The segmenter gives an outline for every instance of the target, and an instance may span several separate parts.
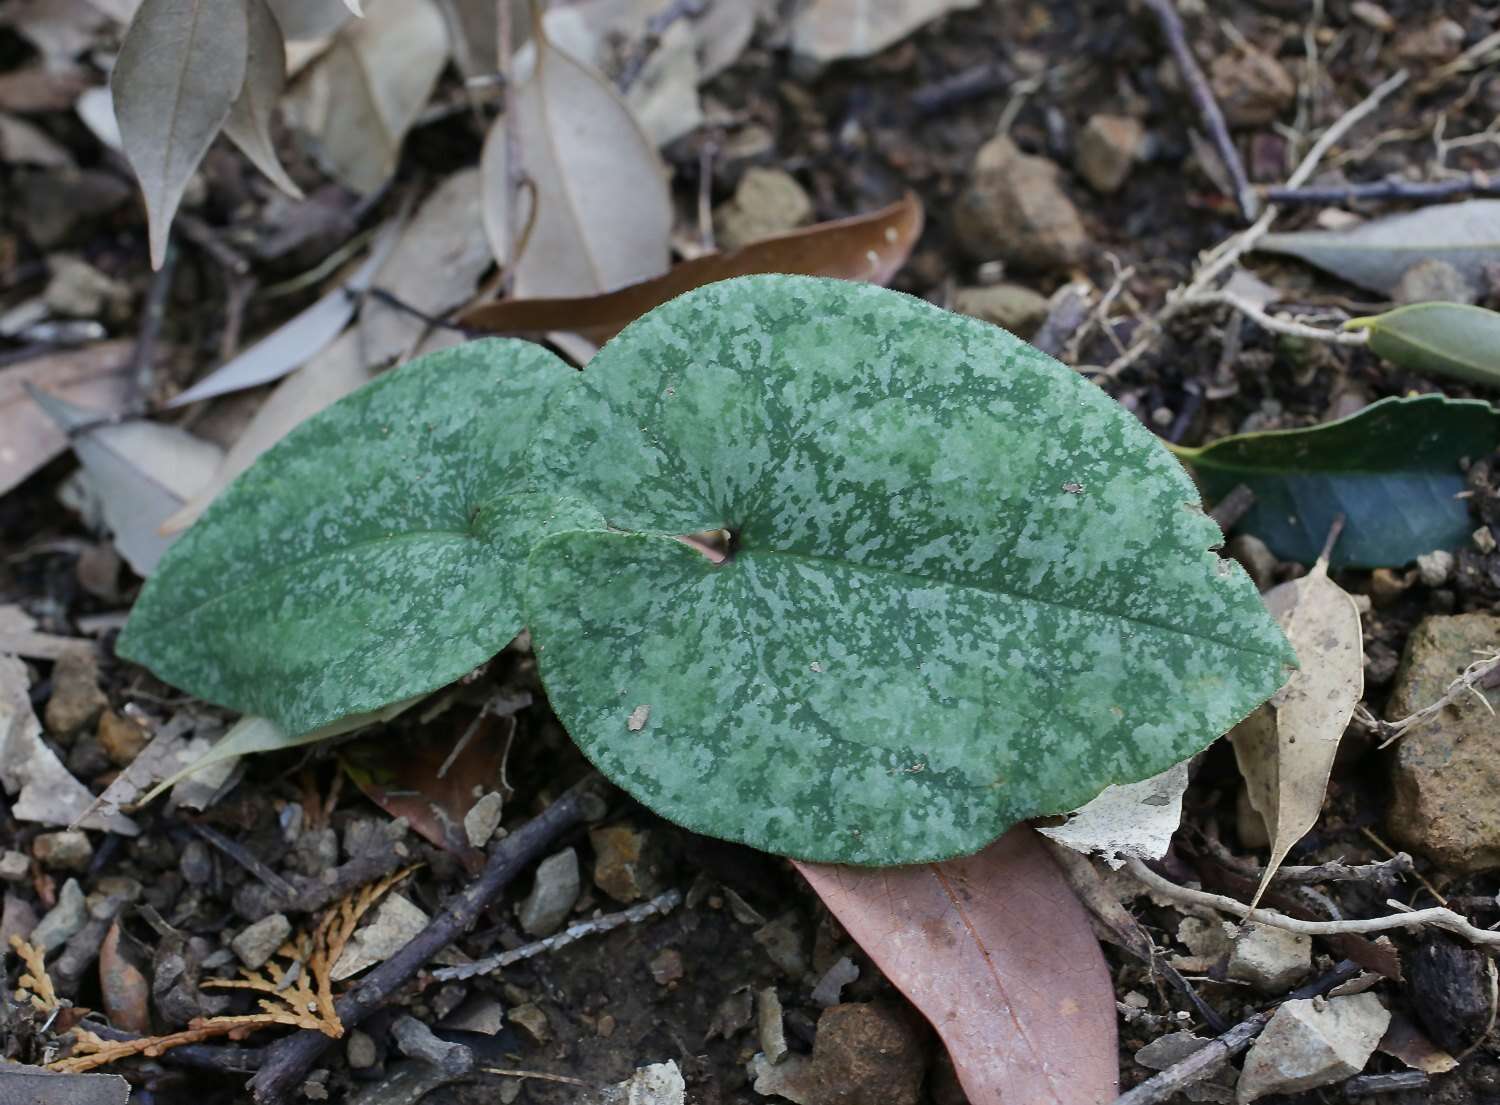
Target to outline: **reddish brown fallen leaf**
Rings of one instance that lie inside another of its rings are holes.
[[[7,491],[68,447],[65,433],[39,409],[25,389],[29,383],[61,398],[102,413],[117,410],[128,394],[131,341],[113,341],[34,357],[0,371],[0,495]]]
[[[933,1024],[946,1046],[971,1105],[1102,1105],[1117,1097],[1116,1011],[1111,977],[1084,909],[1030,827],[1018,826],[979,854],[935,864],[879,869],[798,863],[798,867],[835,916],[886,975]]]
[[[920,235],[925,214],[918,196],[909,192],[900,202],[871,213],[828,222],[762,240],[728,253],[714,253],[679,264],[661,276],[600,295],[572,298],[513,299],[482,304],[467,311],[460,320],[464,326],[494,333],[537,333],[567,330],[602,344],[630,322],[663,303],[697,287],[736,276],[760,273],[782,273],[830,277],[884,284],[902,267]]]
[[[110,1022],[114,1027],[143,1036],[150,1035],[149,987],[142,973],[126,956],[120,946],[121,940],[120,926],[117,920],[109,929],[101,946],[99,956],[99,975],[104,1009]]]
[[[484,864],[484,852],[469,845],[462,821],[481,796],[501,786],[502,772],[514,717],[482,716],[467,743],[440,779],[438,773],[475,718],[472,711],[455,711],[456,723],[452,740],[410,740],[362,741],[349,746],[340,759],[347,773],[363,793],[393,817],[405,817],[413,830],[458,858],[475,873]]]

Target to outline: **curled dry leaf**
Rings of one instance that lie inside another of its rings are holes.
[[[1351,596],[1328,578],[1328,551],[1307,575],[1268,590],[1264,600],[1297,652],[1300,666],[1285,686],[1229,734],[1252,806],[1262,815],[1271,839],[1271,854],[1251,907],[1256,904],[1292,846],[1313,826],[1319,816],[1338,745],[1364,689],[1363,649],[1359,611]]]
[[[213,140],[223,126],[243,86],[247,67],[249,30],[244,0],[144,0],[130,24],[111,77],[114,108],[127,157],[140,183],[147,208],[152,266],[159,269],[164,259],[170,225],[187,184]]]
[[[509,299],[477,306],[462,316],[464,326],[504,334],[572,331],[601,344],[644,313],[694,288],[738,276],[771,272],[839,278],[885,284],[902,267],[921,233],[924,216],[922,204],[915,194],[909,192],[900,202],[871,213],[828,222],[759,241],[732,252],[714,253],[677,265],[661,276],[600,295],[565,298]]]
[[[131,962],[121,945],[122,939],[118,920],[111,924],[99,951],[99,976],[101,993],[105,1010],[111,1024],[118,1028],[140,1035],[149,1035],[151,1031],[149,1008],[150,988],[141,970]]]
[[[535,62],[530,74],[517,85],[511,110],[497,119],[486,139],[482,159],[485,230],[496,258],[505,265],[513,254],[511,238],[530,222],[522,254],[514,260],[514,289],[516,295],[573,296],[605,292],[660,275],[668,269],[672,210],[667,173],[653,143],[607,81],[595,70],[560,51],[534,26]],[[533,206],[511,192],[510,147],[516,146],[536,205],[523,218],[513,205]]]
[[[248,31],[248,53],[244,83],[224,125],[225,133],[266,177],[292,197],[302,199],[302,192],[287,174],[276,152],[271,135],[271,120],[286,83],[286,59],[282,33],[266,0],[245,0]]]
[[[1103,1105],[1117,1094],[1116,1018],[1112,980],[1084,909],[1030,827],[1017,826],[977,855],[933,864],[879,869],[795,863],[830,910],[885,974],[932,1023],[947,1048],[971,1105]]]

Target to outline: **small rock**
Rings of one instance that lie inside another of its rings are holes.
[[[503,810],[503,797],[499,791],[490,791],[485,794],[465,813],[463,821],[466,838],[471,846],[477,848],[484,848],[493,837],[501,821]]]
[[[715,235],[720,249],[733,250],[760,239],[790,231],[811,221],[814,214],[814,206],[807,192],[791,175],[780,169],[753,167],[745,172],[732,199],[721,205],[714,213]]]
[[[762,946],[771,960],[790,978],[799,979],[810,970],[805,950],[805,935],[795,913],[788,912],[763,926],[752,934],[754,940]]]
[[[49,953],[61,947],[84,926],[88,917],[88,908],[85,896],[77,880],[69,878],[64,884],[52,909],[44,916],[30,935],[30,942],[41,947],[43,951]]]
[[[99,687],[98,659],[92,646],[80,645],[66,648],[53,666],[53,689],[45,710],[44,718],[48,730],[57,736],[68,736],[90,724],[110,703]]]
[[[231,942],[231,948],[247,969],[257,970],[266,964],[291,935],[292,927],[287,917],[280,913],[273,913],[249,926],[239,933]]]
[[[1419,555],[1416,562],[1420,579],[1424,586],[1435,588],[1444,586],[1452,578],[1455,565],[1455,556],[1446,550],[1435,550],[1430,553]]]
[[[48,260],[53,274],[44,292],[44,300],[51,313],[64,317],[120,321],[129,316],[133,295],[129,286],[106,275],[79,258],[68,255],[56,255]]]
[[[765,987],[756,994],[756,1013],[757,1029],[761,1050],[771,1064],[779,1063],[788,1052],[785,1035],[782,1006],[775,987]]]
[[[1138,1050],[1134,1056],[1135,1061],[1142,1066],[1152,1070],[1164,1070],[1199,1050],[1212,1041],[1198,1036],[1189,1031],[1177,1031],[1160,1037]]]
[[[1078,172],[1096,191],[1106,194],[1115,192],[1123,185],[1144,143],[1145,131],[1140,121],[1130,116],[1098,114],[1090,118],[1078,136],[1075,163]]]
[[[1249,982],[1264,994],[1284,994],[1311,969],[1311,937],[1256,923],[1249,923],[1234,942],[1228,965],[1229,978]]]
[[[507,1015],[507,1019],[533,1041],[536,1045],[544,1045],[551,1039],[552,1033],[550,1022],[545,1012],[535,1002],[527,1002],[512,1008]]]
[[[570,847],[545,859],[538,867],[531,892],[518,908],[519,921],[523,930],[532,936],[547,936],[560,928],[572,910],[581,891],[579,868],[576,852]]]
[[[489,994],[475,993],[468,996],[461,1005],[442,1020],[442,1027],[480,1033],[489,1036],[499,1035],[504,1023],[504,1010],[500,1002]]]
[[[954,218],[959,244],[978,261],[998,259],[1019,268],[1039,270],[1066,269],[1079,263],[1087,252],[1088,238],[1076,207],[1058,183],[1058,167],[1046,158],[1022,154],[1008,136],[1000,135],[983,145],[976,158],[972,183],[959,199]]]
[[[720,1002],[708,1027],[705,1040],[719,1038],[730,1040],[749,1027],[754,1016],[754,997],[746,985],[734,990]]]
[[[67,753],[66,764],[68,771],[78,779],[92,779],[110,770],[113,766],[96,737],[86,732],[77,735]]]
[[[1448,17],[1438,17],[1428,23],[1405,30],[1394,41],[1394,51],[1399,58],[1409,63],[1439,65],[1455,59],[1462,49],[1465,33],[1462,25]]]
[[[954,294],[953,306],[955,311],[1001,327],[1023,338],[1029,338],[1047,317],[1049,300],[1027,287],[1010,283],[984,287],[967,287],[958,289]]]
[[[14,883],[26,881],[29,877],[30,871],[30,859],[23,853],[12,850],[6,850],[0,857],[0,880]]]
[[[1269,124],[1291,105],[1296,95],[1296,84],[1283,66],[1272,55],[1253,50],[1227,52],[1215,59],[1211,66],[1210,81],[1213,93],[1230,125],[1237,127],[1257,127]]]
[[[178,869],[185,882],[193,886],[203,886],[208,884],[213,875],[213,863],[212,854],[207,844],[201,840],[192,840],[184,847],[178,862]]]
[[[125,767],[131,764],[148,742],[148,734],[134,721],[106,709],[101,716],[98,723],[97,738],[105,754],[115,766]]]
[[[39,834],[33,842],[33,855],[46,869],[63,870],[79,873],[86,871],[93,856],[93,848],[86,833],[80,830],[64,830]]]
[[[1350,13],[1367,26],[1382,33],[1389,33],[1395,30],[1397,25],[1395,20],[1386,10],[1370,0],[1353,0],[1350,6]]]
[[[1475,549],[1487,556],[1495,552],[1500,545],[1496,540],[1495,535],[1487,524],[1476,529],[1471,536],[1471,541]]]
[[[822,1008],[838,1004],[843,988],[858,979],[860,971],[846,955],[833,964],[823,975],[811,993],[811,1001]]]
[[[1222,922],[1194,917],[1186,917],[1178,925],[1177,938],[1194,956],[1207,960],[1216,960],[1232,951],[1231,941]]]
[[[1475,289],[1458,269],[1448,262],[1436,259],[1426,259],[1405,269],[1392,291],[1392,300],[1399,305],[1432,302],[1475,303],[1478,297]]]
[[[374,964],[386,960],[428,926],[428,915],[402,894],[392,892],[381,902],[370,921],[355,932],[331,970],[331,977],[336,981],[347,978]]]
[[[590,841],[595,854],[593,876],[595,884],[612,898],[624,904],[653,897],[662,890],[656,842],[648,833],[628,825],[615,825],[590,830]]]
[[[1491,708],[1500,708],[1500,688],[1464,693],[1425,724],[1412,728],[1395,744],[1392,765],[1393,798],[1386,821],[1391,835],[1404,848],[1426,854],[1450,873],[1469,873],[1500,866],[1500,726],[1478,696],[1483,695]],[[1407,716],[1439,699],[1470,662],[1500,647],[1500,617],[1481,613],[1427,617],[1411,633],[1385,709],[1389,720]]]
[[[1369,583],[1369,597],[1375,607],[1388,607],[1408,590],[1411,582],[1404,573],[1399,573],[1387,568],[1378,568],[1373,571]]]
[[[1484,952],[1458,943],[1441,934],[1433,933],[1426,937],[1414,952],[1402,957],[1408,981],[1407,994],[1412,1010],[1435,1043],[1452,1054],[1461,1055],[1478,1045],[1488,1026],[1492,988],[1490,965]]]
[[[683,960],[680,952],[672,948],[666,948],[657,953],[649,962],[649,970],[658,985],[665,986],[680,981],[684,976]]]
[[[685,1105],[685,1080],[674,1060],[638,1068],[629,1079],[604,1089],[588,1105]]]
[[[355,1029],[350,1032],[346,1045],[346,1058],[350,1068],[358,1070],[374,1067],[378,1060],[378,1050],[372,1037],[360,1030]]]
[[[1250,534],[1240,534],[1229,540],[1225,549],[1233,559],[1240,563],[1255,584],[1258,590],[1264,591],[1274,583],[1274,576],[1279,566],[1279,561],[1262,540]]]
[[[750,1065],[756,1092],[763,1095],[778,1094],[800,1105],[862,1105],[867,1102],[879,1102],[883,1105],[916,1105],[927,1061],[921,1030],[902,1010],[874,1004],[844,1004],[827,1009],[819,1019],[812,1057],[788,1055],[780,1064],[772,1064],[766,1055],[757,1055]]]
[[[1346,997],[1291,1000],[1281,1005],[1250,1049],[1237,1086],[1236,1100],[1242,1105],[1272,1093],[1289,1094],[1337,1082],[1361,1072],[1390,1022],[1390,1015],[1374,993],[1365,993]]]

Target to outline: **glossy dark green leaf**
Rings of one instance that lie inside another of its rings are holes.
[[[1332,567],[1398,567],[1431,550],[1457,548],[1474,529],[1465,500],[1458,497],[1465,487],[1461,461],[1483,457],[1500,445],[1500,415],[1487,403],[1430,396],[1384,399],[1345,419],[1305,429],[1248,434],[1222,439],[1203,448],[1179,450],[1179,457],[1195,470],[1209,499],[1218,499],[1242,482],[1255,494],[1255,504],[1237,528],[1261,538],[1279,558],[1314,564],[1336,517],[1342,513],[1347,521],[1331,558]]]
[[[528,614],[550,700],[577,743],[613,780],[662,814],[695,830],[805,859],[872,864],[920,862],[975,851],[1021,818],[1077,808],[1107,785],[1150,777],[1215,739],[1281,685],[1293,656],[1245,575],[1208,551],[1221,540],[1184,471],[1142,426],[1090,383],[1002,330],[875,287],[801,277],[757,275],[705,286],[651,311],[599,352],[544,433],[560,479],[601,509],[610,530],[556,534],[536,547],[528,571]],[[733,554],[718,566],[673,536],[729,529]]]
[[[545,410],[577,375],[536,344],[494,338],[445,350],[393,371],[303,423],[232,484],[171,550],[141,594],[117,650],[199,697],[269,719],[292,737],[439,687],[468,672],[503,647],[521,629],[520,578],[530,546],[549,528],[587,526],[596,515],[576,504],[562,504],[535,482],[527,451]]]
[[[1500,314],[1477,306],[1440,302],[1411,304],[1379,315],[1353,319],[1344,324],[1344,330],[1367,330],[1371,350],[1383,359],[1416,372],[1440,374],[1492,387],[1500,387]]]

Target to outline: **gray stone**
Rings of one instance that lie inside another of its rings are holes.
[[[675,1061],[662,1062],[637,1069],[629,1079],[603,1089],[591,1105],[685,1105],[685,1081]]]
[[[255,970],[265,965],[293,932],[291,924],[284,914],[274,913],[252,924],[238,934],[231,942],[232,949],[247,969]]]
[[[953,306],[955,311],[994,324],[1025,338],[1031,337],[1047,316],[1049,304],[1046,298],[1029,288],[1019,284],[1005,283],[987,287],[967,287],[958,289],[954,294]]]
[[[1284,994],[1306,975],[1311,966],[1311,937],[1256,923],[1247,924],[1234,942],[1228,965],[1228,977],[1247,982],[1265,994]]]
[[[61,947],[84,926],[89,915],[86,898],[77,880],[69,878],[63,885],[55,905],[41,920],[31,934],[30,942],[49,953]]]
[[[7,882],[23,882],[29,878],[30,870],[30,859],[23,853],[12,850],[6,850],[0,857],[0,880]]]
[[[1392,301],[1401,305],[1431,302],[1449,302],[1472,305],[1478,299],[1476,290],[1456,267],[1446,261],[1430,258],[1412,265],[1404,271],[1392,291]]]
[[[581,889],[578,860],[574,849],[568,848],[545,859],[538,867],[531,892],[518,908],[519,921],[524,931],[535,936],[550,935],[563,925],[578,899]]]
[[[69,736],[91,722],[108,706],[108,700],[99,687],[98,658],[92,645],[81,645],[65,649],[53,666],[53,690],[44,712],[44,720],[49,731],[60,736]]]
[[[1387,1029],[1391,1016],[1374,993],[1327,999],[1300,999],[1282,1003],[1252,1047],[1245,1061],[1237,1087],[1236,1099],[1242,1105],[1272,1093],[1290,1094],[1338,1082],[1360,1072]]]
[[[1074,166],[1095,191],[1107,194],[1115,192],[1124,184],[1145,140],[1145,130],[1140,121],[1130,116],[1099,114],[1090,118],[1078,136]]]
[[[465,813],[463,821],[466,838],[471,846],[481,849],[487,845],[499,827],[503,812],[503,797],[499,791],[490,791],[485,794]]]
[[[553,1037],[550,1021],[545,1012],[535,1002],[526,1002],[511,1009],[507,1016],[509,1022],[538,1045],[544,1045]]]
[[[715,235],[720,249],[732,250],[767,237],[788,232],[811,221],[814,214],[814,206],[806,191],[791,175],[780,169],[753,167],[746,171],[732,199],[719,207],[714,213]]]
[[[373,1038],[357,1028],[350,1032],[345,1046],[347,1062],[352,1069],[367,1069],[374,1066],[378,1060],[378,1052]]]
[[[1416,560],[1419,577],[1424,586],[1434,588],[1444,586],[1452,577],[1455,565],[1455,556],[1446,550],[1435,550],[1432,552],[1420,555]]]
[[[1411,728],[1395,743],[1392,764],[1393,799],[1388,812],[1388,832],[1401,847],[1427,855],[1450,873],[1470,873],[1500,866],[1500,728],[1492,711],[1500,708],[1500,687],[1465,692],[1427,721]],[[1406,717],[1438,700],[1471,662],[1500,650],[1500,616],[1480,613],[1427,617],[1411,633],[1386,706],[1387,719]]]
[[[1210,81],[1212,90],[1229,124],[1236,127],[1256,127],[1268,125],[1290,106],[1296,95],[1296,84],[1285,68],[1273,56],[1258,50],[1235,50],[1217,57],[1210,66]]]
[[[805,950],[806,940],[801,926],[795,913],[788,912],[752,933],[752,938],[763,947],[771,960],[790,978],[799,979],[810,970]]]
[[[129,285],[111,278],[79,258],[67,255],[56,255],[48,260],[53,274],[44,292],[44,300],[52,314],[68,317],[119,321],[129,313],[132,301],[132,293]]]
[[[593,876],[595,884],[612,898],[624,904],[653,897],[662,891],[660,846],[652,835],[627,824],[621,824],[590,830],[590,842],[595,854]]]
[[[200,840],[192,840],[185,846],[179,859],[179,871],[185,881],[191,886],[204,886],[211,880],[213,871],[213,861],[211,852],[207,844]]]
[[[811,993],[811,1001],[822,1008],[838,1004],[844,987],[858,979],[860,971],[846,955],[833,964],[823,975]]]
[[[1000,135],[983,145],[976,158],[971,184],[958,201],[954,215],[958,244],[977,260],[1000,260],[1021,269],[1042,270],[1067,269],[1079,263],[1087,253],[1088,239],[1077,209],[1058,182],[1059,167],[1046,158],[1022,154],[1008,136]]]
[[[764,1095],[777,1094],[801,1105],[837,1105],[841,1103],[880,1102],[884,1105],[916,1105],[926,1067],[923,1030],[902,1009],[878,1004],[842,1004],[825,1010],[819,1019],[812,1058],[787,1054],[779,1064],[772,1064],[766,1054],[757,1055],[749,1067],[756,1092]]]
[[[92,845],[86,833],[81,830],[63,830],[39,834],[33,842],[33,855],[47,869],[82,873],[86,871],[93,856]]]
[[[756,994],[756,1018],[758,1037],[763,1054],[771,1064],[779,1063],[789,1052],[786,1044],[782,1005],[775,987],[766,987]]]

